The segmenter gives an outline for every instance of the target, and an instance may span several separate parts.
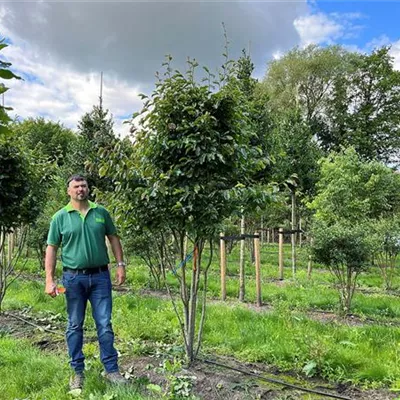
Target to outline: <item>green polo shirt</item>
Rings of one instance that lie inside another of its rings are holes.
[[[90,207],[85,217],[70,204],[67,205],[56,213],[52,218],[48,235],[47,244],[57,246],[62,245],[61,256],[62,262],[62,266],[75,269],[81,269],[102,266],[109,263],[109,259],[105,239],[106,235],[116,235],[116,229],[110,216],[107,210],[101,206],[89,201]]]

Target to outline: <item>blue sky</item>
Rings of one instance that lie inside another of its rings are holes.
[[[264,76],[269,62],[280,57],[295,46],[341,44],[352,51],[370,52],[374,46],[391,45],[395,68],[400,69],[400,28],[397,20],[400,15],[400,1],[323,1],[307,0],[243,1],[191,0],[170,2],[166,0],[141,2],[132,0],[123,2],[86,0],[73,2],[29,0],[25,2],[0,2],[0,33],[10,45],[0,56],[13,64],[13,70],[27,78],[23,81],[13,81],[5,97],[5,105],[14,107],[14,113],[21,118],[45,116],[75,129],[80,118],[99,102],[100,73],[104,72],[103,104],[114,115],[117,133],[126,134],[129,128],[123,121],[130,115],[141,108],[139,93],[151,93],[155,82],[154,74],[160,68],[166,54],[173,55],[173,68],[183,69],[188,56],[215,71],[223,62],[224,41],[222,23],[224,22],[228,36],[230,57],[238,58],[243,48],[250,49],[255,68],[255,76],[260,79]]]
[[[359,36],[345,40],[341,38],[340,42],[351,45],[354,44],[361,48],[370,42],[375,40],[380,37],[385,36],[392,42],[399,40],[400,36],[399,20],[400,16],[400,2],[396,1],[355,1],[351,2],[343,1],[318,1],[315,6],[319,11],[327,14],[336,13],[343,14],[356,13],[360,14],[360,18],[357,22],[362,28],[360,31]]]

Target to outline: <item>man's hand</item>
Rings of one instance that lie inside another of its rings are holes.
[[[57,287],[54,281],[48,281],[47,283],[46,281],[45,292],[45,293],[51,296],[52,297],[56,297],[57,295]]]
[[[126,272],[125,267],[118,266],[116,269],[116,282],[118,286],[123,284],[125,282],[126,278]]]

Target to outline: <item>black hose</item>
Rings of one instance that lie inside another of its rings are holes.
[[[205,359],[197,358],[197,360],[204,363],[214,365],[223,368],[232,370],[247,375],[255,377],[258,379],[288,387],[302,391],[307,392],[338,399],[345,400],[353,400],[349,398],[335,394],[332,394],[316,390],[306,388],[288,383],[278,380],[272,378],[268,378],[257,374],[252,372],[250,372],[237,368]]]

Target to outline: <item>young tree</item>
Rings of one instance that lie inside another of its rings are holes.
[[[334,153],[322,161],[321,168],[321,178],[317,185],[317,194],[315,198],[309,205],[315,213],[315,217],[313,229],[314,243],[314,249],[317,259],[327,264],[337,279],[340,290],[340,312],[349,313],[358,275],[372,260],[373,250],[370,241],[370,237],[373,232],[371,228],[380,220],[397,214],[400,209],[400,176],[384,165],[376,161],[364,162],[352,147],[340,153]]]
[[[4,137],[5,135],[9,133],[9,127],[11,120],[7,113],[8,110],[12,110],[12,108],[3,106],[5,105],[0,105],[0,137]],[[9,68],[11,65],[11,63],[0,60],[0,79],[4,80],[17,79],[22,79],[13,73]],[[4,85],[6,84],[2,83],[0,85],[0,95],[2,95],[10,89]],[[5,42],[4,38],[0,40],[0,51],[1,51],[9,46]]]
[[[394,278],[396,274],[396,262],[400,253],[400,215],[397,214],[390,217],[383,218],[377,221],[371,227],[371,231],[372,233],[370,241],[373,253],[373,258],[375,265],[379,266],[382,278],[384,291],[393,289]]]
[[[166,74],[160,78],[152,95],[146,100],[140,127],[135,137],[133,159],[121,157],[120,146],[116,156],[106,157],[101,170],[104,174],[111,173],[109,165],[114,165],[116,186],[117,210],[125,209],[124,218],[161,236],[158,251],[164,274],[173,273],[180,282],[180,294],[183,307],[183,316],[175,308],[180,321],[188,361],[192,362],[199,351],[206,309],[207,274],[212,258],[213,241],[223,220],[231,214],[235,204],[232,200],[232,191],[238,186],[247,185],[256,168],[253,160],[256,149],[250,146],[251,133],[248,122],[248,104],[238,85],[238,81],[227,67],[218,91],[213,91],[210,85],[198,83],[195,78],[197,63],[189,60],[187,73],[172,72],[169,58],[166,63]],[[196,312],[198,304],[198,294],[203,285],[202,314],[197,324]],[[185,248],[185,236],[188,236],[192,259],[190,268]],[[203,251],[207,246],[211,253],[206,261]],[[176,254],[179,265],[174,264]]]
[[[95,193],[94,189],[103,192],[112,190],[111,180],[107,177],[100,177],[99,168],[99,164],[101,159],[100,150],[111,149],[117,139],[113,131],[113,124],[112,117],[108,115],[108,110],[104,110],[101,106],[94,106],[91,112],[87,113],[83,116],[78,124],[78,140],[76,146],[73,147],[68,160],[68,167],[69,174],[80,172],[84,173],[92,190],[91,195],[95,198]]]
[[[3,299],[10,284],[10,276],[14,273],[15,259],[9,259],[5,254],[5,243],[6,235],[14,228],[22,223],[30,221],[35,213],[35,209],[29,197],[31,187],[30,183],[29,165],[21,150],[18,146],[14,145],[15,139],[11,134],[9,126],[11,121],[7,113],[8,108],[1,105],[0,108],[0,214],[0,312]],[[0,78],[5,79],[21,79],[8,69],[12,64],[0,60]],[[5,92],[9,89],[3,84],[0,85],[0,94]],[[7,47],[4,39],[0,41],[0,51]],[[23,248],[20,246],[18,255]]]
[[[313,231],[314,241],[312,250],[316,261],[320,262],[327,266],[332,274],[336,279],[337,286],[339,291],[339,314],[345,316],[351,311],[351,303],[355,292],[358,275],[362,272],[366,270],[371,260],[371,251],[368,246],[367,233],[364,226],[360,224],[355,226],[344,221],[341,221],[333,225],[327,225],[324,221],[319,221],[315,223]]]

